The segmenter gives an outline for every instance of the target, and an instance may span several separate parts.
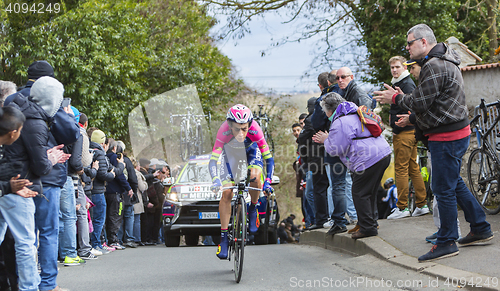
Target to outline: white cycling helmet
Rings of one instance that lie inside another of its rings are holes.
[[[237,104],[230,108],[227,113],[226,118],[226,119],[240,124],[244,123],[248,123],[252,121],[253,120],[253,116],[252,112],[249,108],[244,105],[240,104]]]

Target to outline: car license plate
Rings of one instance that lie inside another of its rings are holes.
[[[219,213],[217,212],[199,212],[199,219],[219,219]]]

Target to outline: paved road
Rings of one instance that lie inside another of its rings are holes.
[[[431,290],[430,286],[439,284],[439,288],[433,290],[457,290],[457,288],[446,288],[444,281],[401,268],[368,255],[356,257],[312,246],[288,245],[248,246],[245,250],[245,263],[242,280],[238,285],[234,281],[234,275],[232,271],[233,262],[218,260],[215,256],[215,247],[198,246],[192,247],[167,248],[163,245],[118,251],[101,257],[97,260],[88,261],[86,265],[70,267],[61,266],[57,284],[72,291],[85,290],[260,290],[325,289],[358,290]]]

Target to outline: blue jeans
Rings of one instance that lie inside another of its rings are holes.
[[[346,175],[347,169],[343,163],[341,162],[339,158],[336,158],[337,161],[333,164],[325,164],[325,166],[330,185],[332,189],[331,197],[333,206],[333,210],[330,216],[334,223],[342,227],[346,225],[347,221],[345,217],[346,207],[346,197],[345,193],[346,185]]]
[[[134,218],[133,205],[124,205],[122,210],[123,216],[123,223],[122,223],[118,232],[118,238],[119,242],[133,242],[134,240]]]
[[[98,248],[102,247],[102,243],[100,238],[103,228],[105,222],[106,214],[106,201],[103,193],[101,194],[92,194],[92,201],[94,204],[92,215],[93,231],[91,235],[91,243],[93,248]]]
[[[44,187],[43,190],[44,197],[38,197],[33,198],[36,206],[35,219],[35,227],[39,232],[39,243],[38,252],[39,262],[41,269],[41,282],[39,286],[40,290],[53,290],[57,285],[56,281],[58,273],[57,263],[58,252],[59,216],[61,187]]]
[[[36,261],[35,232],[34,216],[35,212],[35,206],[32,198],[24,198],[16,194],[7,194],[0,198],[0,244],[2,243],[8,226],[15,240],[15,248],[17,268],[19,278],[18,280],[19,290],[37,290],[40,283],[40,277],[38,273]]]
[[[306,199],[303,200],[307,201],[311,210],[310,214],[310,221],[311,225],[316,223],[315,222],[315,213],[316,213],[314,201],[314,191],[313,186],[312,171],[308,171],[306,174],[306,187],[304,193]]]
[[[61,191],[60,200],[59,225],[59,253],[61,258],[65,258],[67,256],[71,258],[77,258],[76,243],[76,223],[77,219],[76,212],[76,203],[75,190],[72,177],[68,176],[65,184]]]
[[[429,141],[429,147],[432,157],[433,180],[431,181],[434,194],[439,204],[439,213],[441,226],[437,234],[437,243],[440,244],[451,242],[458,239],[457,218],[457,202],[464,212],[465,218],[470,225],[471,232],[475,234],[483,233],[491,231],[490,224],[485,220],[486,216],[479,204],[465,184],[460,174],[462,158],[468,148],[470,136],[459,140],[443,142],[435,141]]]
[[[134,222],[133,229],[134,241],[137,242],[141,242],[141,218],[141,214],[134,214]]]
[[[346,176],[346,190],[345,190],[347,202],[346,200],[346,211],[348,215],[351,220],[357,220],[357,213],[353,202],[352,195],[352,180],[351,173],[347,171]]]

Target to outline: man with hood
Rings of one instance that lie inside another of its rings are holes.
[[[52,123],[54,116],[61,106],[64,90],[62,85],[52,77],[42,77],[38,82],[34,82],[30,92],[31,96],[28,98],[19,92],[10,96],[9,104],[20,109],[26,117],[25,127],[21,134],[21,138],[16,141],[12,146],[6,147],[6,155],[12,160],[22,162],[21,177],[25,177],[33,182],[32,190],[43,194],[34,198],[35,212],[35,226],[39,231],[39,262],[42,269],[41,280],[36,288],[43,290],[51,290],[56,288],[57,266],[57,254],[59,207],[59,200],[60,188],[45,184],[49,175],[54,183],[60,183],[67,174],[59,169],[65,169],[63,164],[70,156],[65,154],[65,159],[57,161],[49,160],[48,153],[54,149],[59,150],[63,145],[57,146],[49,129],[48,125]]]
[[[468,117],[468,111],[466,103],[463,78],[459,67],[460,61],[458,54],[444,43],[438,43],[431,28],[424,24],[418,24],[410,29],[407,33],[407,47],[411,58],[418,61],[422,68],[419,77],[419,84],[413,92],[408,95],[385,84],[387,90],[374,92],[377,100],[383,103],[395,104],[416,114],[417,125],[428,138],[428,147],[431,153],[433,174],[432,187],[434,194],[439,202],[439,210],[441,226],[437,234],[437,241],[430,251],[418,258],[419,262],[427,261],[457,255],[459,251],[455,241],[459,236],[456,222],[457,218],[457,202],[463,211],[471,229],[468,235],[458,240],[459,245],[468,245],[490,241],[493,237],[490,224],[486,220],[486,216],[479,204],[465,184],[460,174],[462,158],[468,147],[471,133]]]

